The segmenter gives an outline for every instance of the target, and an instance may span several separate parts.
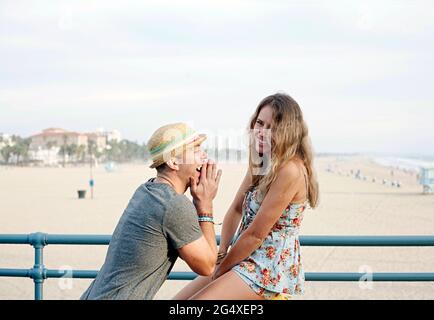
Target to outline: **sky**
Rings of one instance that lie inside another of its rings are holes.
[[[434,155],[434,17],[434,2],[413,0],[366,1],[243,1],[239,0],[199,1],[118,1],[0,0],[0,132],[29,136],[49,127],[59,127],[75,131],[91,131],[100,128],[120,130],[124,138],[144,143],[156,128],[164,124],[183,121],[208,134],[227,135],[244,130],[257,105],[264,97],[277,92],[285,92],[291,95],[302,108],[316,152],[329,152]]]

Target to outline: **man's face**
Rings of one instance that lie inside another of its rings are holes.
[[[200,170],[203,164],[206,160],[208,156],[206,152],[199,146],[197,146],[192,149],[185,150],[183,154],[183,159],[179,165],[179,169],[178,174],[182,180],[186,182],[188,188],[190,185],[190,180],[189,182],[190,177],[195,177],[196,181],[200,178]]]

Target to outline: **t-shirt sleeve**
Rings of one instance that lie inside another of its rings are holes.
[[[184,196],[179,196],[174,198],[168,206],[163,221],[163,229],[168,239],[175,249],[178,249],[198,239],[203,235],[198,221],[196,210],[191,202]]]

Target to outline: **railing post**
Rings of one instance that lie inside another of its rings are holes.
[[[46,243],[46,234],[38,232],[36,233],[30,234],[29,239],[30,244],[34,247],[35,251],[35,259],[33,268],[31,269],[30,276],[33,280],[35,285],[35,293],[34,291],[35,300],[43,300],[43,284],[46,277],[46,271],[45,267],[43,263],[43,250]]]

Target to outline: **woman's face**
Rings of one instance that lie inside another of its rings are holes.
[[[261,155],[271,152],[271,130],[273,123],[273,109],[269,106],[264,106],[261,110],[257,118],[253,128],[253,134],[254,140],[255,150]]]

